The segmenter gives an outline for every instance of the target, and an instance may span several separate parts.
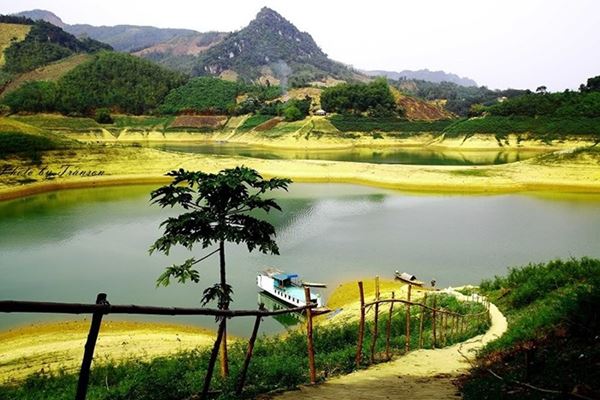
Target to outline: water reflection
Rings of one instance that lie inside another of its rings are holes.
[[[235,144],[195,143],[184,144],[155,143],[148,146],[163,150],[190,153],[247,157],[265,159],[318,160],[323,160],[388,164],[437,165],[486,165],[503,164],[526,160],[542,153],[540,151],[532,150],[469,150],[461,151],[445,149],[443,150],[419,147],[391,147],[387,148],[357,147],[346,149],[318,150],[292,149],[273,149],[261,147]]]
[[[264,292],[258,292],[258,305],[263,304],[267,310],[271,311],[284,310],[290,308],[286,304]],[[271,317],[278,322],[282,327],[288,329],[293,327],[304,321],[304,316],[300,313],[291,312],[293,313],[282,314]]]

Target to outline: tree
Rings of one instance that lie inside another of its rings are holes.
[[[290,122],[300,120],[304,117],[302,113],[299,109],[299,108],[293,105],[284,109],[283,113],[284,115],[285,121],[286,121]]]
[[[587,85],[582,84],[580,87],[580,91],[583,92],[599,92],[600,90],[600,76],[594,76],[596,77],[589,78],[587,81]]]
[[[543,85],[536,88],[536,93],[541,94],[546,94],[547,92],[547,87]]]
[[[174,178],[171,183],[152,192],[151,200],[162,207],[182,207],[185,212],[176,217],[171,217],[161,223],[165,233],[150,247],[150,253],[158,251],[168,255],[172,247],[180,245],[190,250],[198,244],[204,249],[217,245],[218,248],[199,258],[192,257],[181,264],[167,267],[157,280],[157,286],[170,284],[171,277],[182,283],[189,281],[199,284],[200,274],[193,266],[215,254],[219,254],[220,282],[204,290],[202,300],[203,305],[217,299],[219,309],[227,310],[232,299],[232,288],[227,282],[226,275],[225,242],[244,243],[250,252],[256,249],[263,253],[280,254],[274,238],[275,230],[272,225],[249,214],[253,211],[262,210],[268,213],[273,209],[281,211],[280,206],[272,199],[265,199],[261,197],[269,191],[280,189],[286,190],[291,180],[275,178],[266,180],[254,170],[243,166],[221,171],[216,174],[189,171],[182,169],[171,171],[166,175]],[[210,361],[204,387],[207,391],[219,348],[221,345],[221,371],[224,376],[228,375],[226,335],[226,318],[220,318],[219,330]]]

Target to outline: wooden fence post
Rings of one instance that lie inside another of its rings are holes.
[[[358,282],[360,301],[360,311],[359,330],[359,334],[358,338],[356,358],[356,364],[357,369],[360,365],[362,357],[362,352],[364,336],[365,320],[365,307],[363,283],[362,280]]]
[[[78,382],[76,396],[76,400],[84,400],[86,397],[88,384],[89,382],[90,369],[93,358],[94,351],[100,328],[103,315],[103,312],[95,312],[92,317],[90,328],[85,346]],[[96,304],[107,304],[107,295],[104,293],[99,293],[96,300]]]
[[[443,347],[445,347],[447,343],[447,316],[446,312],[443,312],[441,315],[441,331],[443,343]]]
[[[426,311],[426,307],[421,307],[421,312],[419,326],[419,348],[420,350],[423,346],[423,336],[424,320],[424,316]],[[426,306],[427,304],[427,293],[425,293],[423,299],[423,305]]]
[[[459,319],[457,315],[455,315],[454,318],[454,334],[455,338],[459,336],[459,324],[458,326]]]
[[[223,315],[221,322],[220,322],[216,340],[215,340],[207,368],[207,372],[205,376],[204,384],[200,398],[201,400],[205,400],[208,398],[208,394],[216,361],[223,336],[225,328],[225,318]]]
[[[248,346],[246,357],[239,377],[237,386],[236,391],[236,395],[239,396],[242,394],[246,378],[248,368],[253,354],[253,350],[262,317],[257,315],[254,325],[252,333],[249,341]],[[259,307],[259,310],[264,310],[264,305],[262,302]]]
[[[378,334],[378,322],[379,304],[378,302],[380,298],[379,281],[379,276],[375,276],[375,300],[376,302],[374,306],[374,321],[373,336],[371,346],[371,356],[370,360],[373,364],[375,360],[375,353],[376,345]]]
[[[436,347],[437,342],[436,331],[436,313],[437,315],[436,302],[437,296],[433,295],[432,310],[432,348],[435,349]]]
[[[412,285],[408,283],[407,299],[408,303],[406,305],[406,336],[405,351],[407,354],[410,350],[410,344],[411,339],[410,330],[411,306],[410,303],[411,299],[411,295]]]
[[[389,314],[386,329],[386,356],[387,360],[391,360],[390,353],[390,344],[391,326],[393,310],[394,302],[390,302]],[[392,290],[391,296],[392,300],[395,299],[395,294]]]
[[[313,330],[312,311],[311,307],[306,309],[307,331],[307,344],[308,350],[309,366],[310,380],[311,384],[316,384],[316,375],[314,355]],[[310,291],[310,287],[304,287],[305,297],[305,301],[308,306],[312,304],[311,300]]]

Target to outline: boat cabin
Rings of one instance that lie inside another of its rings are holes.
[[[295,278],[298,278],[298,274],[277,273],[279,274],[277,274],[272,275],[272,276],[274,283],[274,287],[279,288],[284,288],[288,287],[293,286],[293,281],[291,281]]]

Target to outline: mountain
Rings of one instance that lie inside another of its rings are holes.
[[[187,29],[181,29],[159,28],[148,26],[125,25],[107,26],[94,26],[86,24],[80,24],[70,25],[63,22],[60,17],[49,11],[43,10],[32,10],[18,13],[14,15],[30,18],[34,20],[44,20],[62,28],[66,31],[78,37],[88,37],[111,45],[115,50],[125,52],[132,52],[141,50],[179,37],[194,38],[194,35],[204,35],[202,33]]]
[[[38,9],[28,11],[20,12],[12,15],[28,18],[35,21],[42,20],[64,29],[67,25],[56,15],[50,11]]]
[[[246,27],[229,35],[221,42],[215,45],[200,55],[194,69],[195,75],[210,75],[256,81],[267,81],[274,83],[298,85],[314,82],[326,83],[335,81],[361,78],[361,76],[342,64],[332,60],[319,48],[310,34],[298,30],[295,26],[272,9],[264,7]]]
[[[431,71],[427,69],[416,70],[418,71],[405,70],[398,72],[380,70],[366,71],[361,71],[369,76],[384,76],[389,79],[398,80],[406,79],[407,80],[422,80],[436,83],[447,82],[451,82],[465,87],[478,86],[474,80],[466,77],[461,77],[455,74],[442,71]]]

